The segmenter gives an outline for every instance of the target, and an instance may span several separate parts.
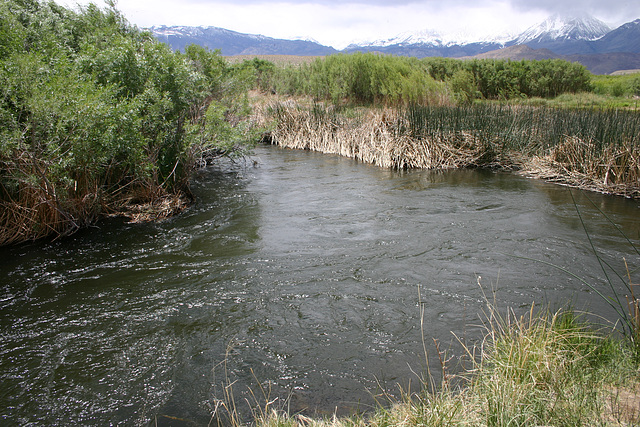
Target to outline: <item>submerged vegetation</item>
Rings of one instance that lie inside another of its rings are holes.
[[[34,0],[7,0],[0,5],[0,245],[48,236],[68,234],[104,215],[123,214],[135,219],[163,217],[181,209],[189,200],[188,180],[193,167],[211,156],[239,154],[247,137],[239,119],[247,114],[246,91],[255,77],[240,67],[231,67],[215,52],[192,46],[183,53],[175,53],[152,37],[127,23],[111,1],[106,11],[92,5],[75,12],[50,2]]]

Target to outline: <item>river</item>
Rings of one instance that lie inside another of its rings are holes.
[[[433,371],[440,370],[434,339],[447,351],[452,372],[463,353],[459,341],[471,346],[482,337],[485,296],[501,310],[512,309],[520,315],[532,307],[557,309],[568,305],[616,320],[615,312],[583,281],[548,263],[563,267],[608,296],[613,293],[583,227],[600,254],[617,271],[624,273],[624,258],[637,267],[640,257],[606,217],[611,218],[634,244],[640,247],[640,201],[577,191],[508,173],[483,170],[425,171],[390,171],[341,157],[258,146],[251,161],[219,165],[200,171],[192,183],[198,202],[179,216],[158,223],[128,224],[116,218],[64,239],[0,249],[0,415],[3,425],[209,424],[216,406],[221,412],[226,391],[234,394],[239,410],[246,411],[246,401],[265,403],[310,415],[346,414],[370,409],[381,392],[398,395],[398,386],[417,388],[418,378],[426,373],[423,336]],[[616,292],[625,295],[623,283],[607,269]]]

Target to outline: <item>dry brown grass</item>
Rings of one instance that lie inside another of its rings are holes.
[[[182,193],[166,193],[165,193],[138,203],[131,201],[122,204],[120,209],[111,213],[110,216],[115,216],[128,218],[130,223],[139,223],[157,221],[171,217],[181,212],[185,209],[192,203],[192,199],[189,195]]]
[[[546,156],[534,156],[524,161],[522,173],[528,176],[601,193],[619,195],[632,198],[640,198],[640,148],[627,144],[617,147],[611,146],[599,153],[593,145],[574,137],[568,138],[562,143],[555,147]]]
[[[192,200],[189,194],[181,192],[170,193],[159,186],[148,186],[138,185],[120,193],[107,195],[96,186],[90,191],[57,190],[70,192],[68,197],[60,197],[53,185],[43,176],[39,182],[23,181],[16,197],[5,196],[5,200],[0,200],[0,246],[20,243],[50,237],[55,239],[69,235],[103,216],[120,217],[128,218],[130,222],[136,223],[161,220],[179,213],[191,204]]]
[[[16,190],[12,192],[7,191],[4,187],[0,187],[2,191],[0,201],[0,246],[32,240],[52,235],[58,237],[69,234],[80,228],[81,222],[78,217],[90,218],[92,210],[95,204],[95,198],[88,194],[83,197],[63,197],[56,185],[49,180],[47,170],[52,165],[24,153],[14,153],[13,163],[7,163],[3,165],[6,171],[21,178],[15,180]],[[36,171],[29,180],[29,172]]]
[[[62,235],[67,227],[67,223],[62,219],[59,211],[52,205],[52,201],[41,194],[34,194],[28,205],[16,201],[0,202],[0,245],[6,245],[30,240],[34,240],[51,234]]]
[[[262,126],[275,116],[276,119],[269,136],[274,144],[287,148],[309,150],[349,157],[365,163],[377,165],[385,168],[402,169],[418,168],[425,169],[438,169],[466,167],[476,165],[484,153],[480,143],[473,135],[468,134],[455,141],[416,139],[398,132],[402,122],[397,109],[388,108],[380,109],[362,109],[357,111],[356,117],[348,118],[332,113],[329,107],[327,116],[319,117],[312,108],[305,107],[293,101],[258,104],[256,111],[257,120]]]
[[[397,108],[353,108],[346,115],[335,107],[322,104],[315,104],[309,99],[290,99],[282,97],[254,94],[254,119],[257,124],[271,129],[267,137],[273,144],[287,148],[309,150],[348,157],[367,163],[394,169],[439,169],[473,167],[489,167],[516,170],[526,176],[597,192],[635,198],[640,198],[640,148],[629,142],[598,149],[594,144],[575,137],[565,136],[564,140],[553,148],[544,153],[525,155],[519,150],[504,151],[499,142],[483,140],[480,133],[461,132],[437,133],[429,137],[414,138],[405,130],[412,126]]]

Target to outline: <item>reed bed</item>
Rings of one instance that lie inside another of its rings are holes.
[[[349,117],[342,114],[338,108],[316,104],[307,109],[296,105],[286,104],[270,105],[265,116],[275,119],[275,125],[267,138],[273,143],[286,148],[310,150],[349,157],[366,163],[394,169],[424,168],[428,169],[465,167],[478,164],[484,153],[478,139],[473,134],[467,134],[455,144],[450,140],[449,135],[430,139],[416,138],[402,130],[409,126],[401,111],[391,108],[358,110]]]
[[[0,203],[0,244],[5,245],[43,237],[53,234],[58,235],[62,235],[69,225],[61,217],[60,213],[43,194],[34,193],[30,199],[29,197],[30,204],[13,201],[8,202],[4,201]]]
[[[70,235],[93,222],[101,216],[122,217],[133,223],[161,220],[184,210],[192,201],[190,194],[182,191],[169,191],[158,185],[131,182],[128,186],[117,187],[116,190],[110,191],[89,178],[81,179],[69,185],[63,185],[59,182],[51,182],[49,170],[52,166],[44,161],[17,157],[12,165],[4,163],[5,171],[10,171],[12,176],[24,178],[14,180],[12,191],[7,191],[6,187],[0,185],[0,246],[15,244],[47,237],[55,239]],[[32,170],[38,170],[39,179],[26,179]]]
[[[617,110],[575,110],[540,107],[487,104],[464,106],[412,106],[405,108],[348,108],[318,103],[302,103],[290,101],[257,104],[256,110],[260,123],[273,122],[267,140],[282,147],[311,150],[350,157],[363,162],[394,169],[426,168],[433,169],[484,167],[518,170],[522,174],[585,189],[636,198],[640,197],[640,116],[637,112]]]
[[[13,157],[13,162],[2,162],[3,173],[20,178],[12,181],[7,180],[0,184],[0,245],[6,245],[44,237],[49,235],[60,236],[69,234],[79,228],[78,210],[84,203],[70,203],[69,197],[62,197],[56,190],[56,185],[48,179],[48,171],[51,165],[46,162],[17,153]],[[83,206],[88,207],[91,200],[88,196]],[[6,189],[11,184],[12,191]],[[28,176],[33,171],[35,176]]]

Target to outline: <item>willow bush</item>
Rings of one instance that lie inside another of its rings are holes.
[[[601,75],[593,76],[593,91],[598,94],[619,97],[627,96],[628,97],[636,97],[640,96],[640,72],[620,75]]]
[[[285,67],[274,70],[268,85],[269,90],[282,94],[311,96],[319,100],[328,100],[337,104],[344,102],[359,104],[376,104],[399,105],[411,103],[429,103],[440,102],[447,97],[445,84],[436,81],[427,73],[423,63],[418,58],[398,57],[359,53],[353,54],[339,54],[317,59],[311,63],[293,67]]]
[[[479,98],[488,99],[508,99],[526,97],[554,97],[562,93],[573,93],[591,90],[591,76],[584,66],[562,60],[522,61],[498,60],[462,60],[446,58],[426,58],[398,57],[368,53],[332,55],[301,66],[275,68],[269,71],[268,77],[261,80],[261,89],[283,94],[311,96],[318,100],[326,100],[335,103],[402,105],[415,104],[464,104]]]
[[[194,46],[176,54],[149,34],[130,25],[110,1],[104,10],[93,5],[74,11],[57,5],[36,0],[8,0],[0,3],[0,199],[0,245],[55,234],[68,234],[105,214],[130,213],[143,204],[160,216],[183,206],[188,196],[188,178],[201,157],[215,155],[231,155],[243,147],[245,130],[239,127],[237,117],[247,113],[243,95],[255,75],[227,66],[218,53]]]

